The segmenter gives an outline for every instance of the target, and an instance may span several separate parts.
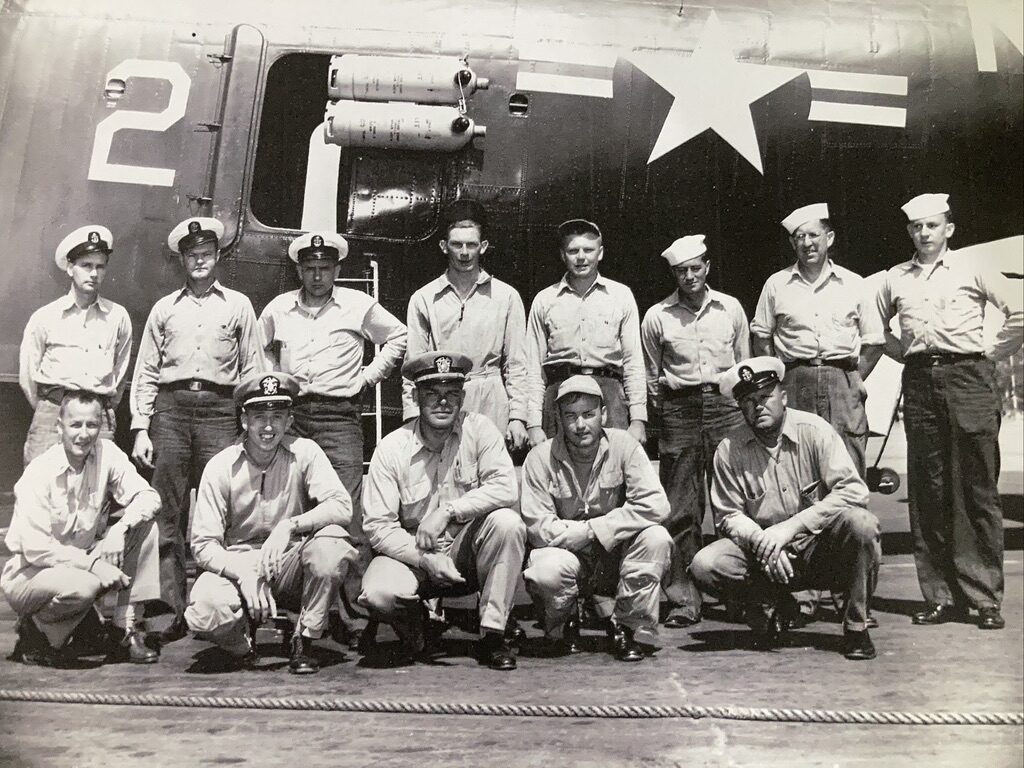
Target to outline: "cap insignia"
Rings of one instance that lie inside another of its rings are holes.
[[[434,362],[434,366],[438,374],[446,374],[451,370],[452,360],[449,356],[438,356]]]
[[[311,245],[316,248],[322,247],[324,243],[323,238],[318,235],[314,235],[311,239]]]
[[[188,230],[189,234],[195,234],[201,231],[201,224],[197,221],[190,221],[188,225]]]
[[[740,379],[745,382],[750,382],[754,379],[753,373],[751,368],[747,366],[743,366],[739,368],[738,373]]]
[[[99,233],[95,231],[90,231],[88,235],[88,241],[93,244],[99,243],[100,239]]]
[[[265,396],[277,395],[280,387],[280,382],[276,377],[270,376],[265,376],[260,382],[261,393]]]

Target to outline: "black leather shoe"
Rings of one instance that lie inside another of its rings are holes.
[[[614,655],[617,660],[627,662],[638,662],[644,660],[644,654],[642,649],[638,643],[634,639],[633,631],[627,627],[619,625],[615,633],[614,642]]]
[[[866,627],[869,629],[878,628],[879,624],[878,620],[875,617],[872,612],[869,611],[866,620]]]
[[[503,633],[491,632],[486,632],[480,640],[480,655],[481,661],[487,664],[490,669],[502,671],[514,670],[517,666],[517,661],[511,646]]]
[[[291,650],[288,668],[290,673],[298,675],[316,674],[319,670],[319,662],[311,655],[312,645],[312,639],[299,635],[293,635],[291,642]]]
[[[695,617],[687,614],[680,610],[672,610],[666,618],[663,624],[666,628],[684,628],[696,625],[702,621],[699,615]]]
[[[579,620],[575,617],[568,619],[564,627],[561,643],[564,652],[571,655],[579,654],[583,651]]]
[[[187,636],[189,630],[183,615],[178,615],[167,628],[160,632],[159,637],[161,643],[166,644],[182,639]]]
[[[966,617],[966,611],[958,606],[948,605],[930,605],[924,610],[912,615],[912,623],[916,625],[937,625],[952,621],[963,621]]]
[[[361,648],[361,630],[356,626],[345,619],[337,612],[332,611],[329,615],[329,633],[331,638],[340,645],[355,650]]]
[[[116,662],[127,662],[135,664],[149,664],[156,663],[159,659],[160,653],[146,645],[144,633],[137,629],[125,630],[115,628],[115,632],[121,636],[116,646],[109,655],[108,660]]]
[[[27,665],[47,667],[61,667],[65,660],[65,655],[59,650],[52,647],[45,636],[30,618],[24,618],[16,625],[17,639],[10,659]]]
[[[867,629],[860,631],[854,631],[846,630],[844,633],[844,657],[850,660],[868,660],[876,658],[876,651]]]
[[[1000,612],[999,608],[994,606],[984,607],[979,609],[979,628],[985,630],[996,630],[1005,628],[1005,621]]]

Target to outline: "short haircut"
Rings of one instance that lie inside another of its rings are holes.
[[[103,397],[94,392],[83,390],[69,390],[64,395],[61,400],[59,411],[60,416],[64,414],[66,409],[66,405],[73,401],[85,404],[95,403],[99,404],[102,413],[105,403]]]
[[[481,239],[485,239],[487,228],[487,215],[483,205],[474,200],[460,199],[451,204],[446,212],[442,227],[443,235],[447,238],[452,229],[459,227],[474,226],[478,229]]]

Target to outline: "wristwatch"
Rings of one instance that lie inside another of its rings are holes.
[[[289,534],[293,536],[299,534],[298,525],[298,517],[291,517],[288,522]]]
[[[453,504],[449,502],[444,505],[444,509],[448,516],[450,522],[462,522],[457,519],[456,511]]]

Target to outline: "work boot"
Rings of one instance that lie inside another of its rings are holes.
[[[297,634],[292,636],[289,666],[289,672],[298,675],[316,674],[319,670],[319,662],[311,655],[313,639]]]
[[[480,661],[487,664],[492,670],[507,671],[516,669],[517,661],[511,646],[504,633],[486,631],[480,641]]]
[[[108,660],[114,662],[127,662],[135,664],[149,664],[156,663],[159,659],[160,653],[145,644],[145,635],[138,627],[126,630],[115,627],[113,637],[120,635],[117,644],[108,656]]]
[[[627,662],[638,662],[644,660],[644,654],[642,649],[638,643],[634,640],[634,634],[632,629],[623,625],[618,625],[614,634],[614,655],[617,660]]]

